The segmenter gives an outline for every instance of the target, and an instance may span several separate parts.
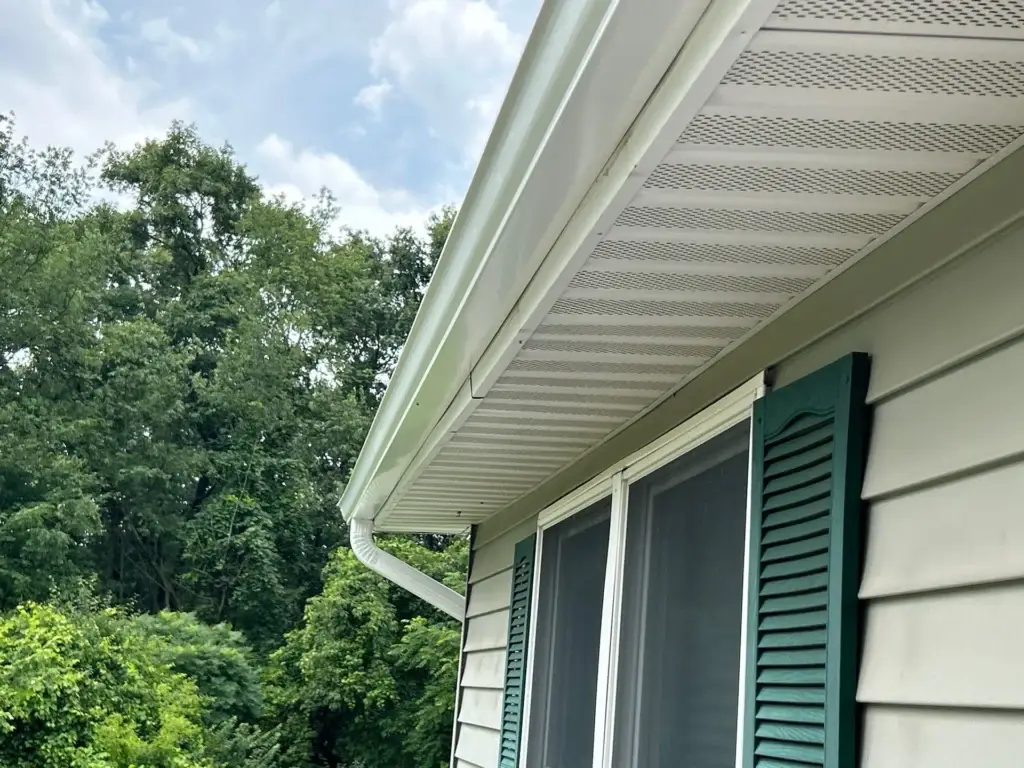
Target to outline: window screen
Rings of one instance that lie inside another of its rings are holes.
[[[536,637],[536,649],[528,757],[529,768],[591,768],[594,742],[598,661],[602,608],[610,523],[610,501],[603,501],[544,532],[543,536]]]
[[[630,487],[627,526],[614,765],[626,768],[731,768],[735,765],[748,467],[748,423],[732,429]]]

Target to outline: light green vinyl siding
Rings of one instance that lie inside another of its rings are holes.
[[[1019,650],[1024,631],[1024,520],[1019,501],[1024,495],[1024,399],[1020,396],[1024,360],[1024,225],[1015,225],[891,296],[887,301],[797,352],[791,349],[775,358],[778,389],[855,350],[872,355],[868,400],[874,407],[863,495],[867,503],[864,562],[859,593],[864,620],[857,694],[861,724],[859,751],[861,768],[1019,768],[1024,746],[1024,657]],[[478,614],[470,619],[469,634],[484,638],[488,633],[472,628],[482,617],[507,611],[514,544],[536,528],[537,506],[522,502],[480,525],[470,577],[470,603],[479,588]],[[944,235],[918,239],[918,224],[895,240],[885,259],[937,263],[953,255],[996,208],[983,201],[968,211],[970,218],[943,217],[950,225]],[[498,707],[491,698],[474,697],[478,710],[462,712],[456,766],[494,768],[498,749]],[[654,410],[635,425],[653,440],[705,403],[694,401],[688,410],[669,403]],[[854,292],[845,274],[835,279],[825,305],[836,307]],[[549,483],[567,493],[591,473],[568,472]],[[505,638],[475,641],[477,649],[466,653],[467,662],[475,655],[504,650]],[[637,447],[633,441],[613,439],[604,452],[618,461]],[[737,369],[736,375],[717,388],[720,395],[752,374],[750,368]],[[802,324],[810,330],[815,318],[800,314]],[[1008,189],[996,202],[1008,204],[1013,191]],[[486,729],[472,723],[481,719],[493,724]]]

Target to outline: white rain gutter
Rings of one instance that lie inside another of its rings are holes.
[[[617,0],[546,0],[535,25],[390,382],[344,492],[340,505],[345,519],[376,517],[425,441],[462,390],[469,392],[471,370],[507,315],[514,311],[517,298],[588,187],[586,174],[568,173],[551,153],[569,154],[565,145],[552,146],[551,137],[610,8]],[[574,140],[580,145],[578,126]]]
[[[753,16],[767,15],[776,0],[704,0],[685,6],[660,0],[545,0],[536,24],[388,388],[339,505],[363,551],[361,562],[461,620],[465,601],[429,577],[377,549],[372,541],[373,523],[475,408],[521,343],[530,336],[549,294],[574,272],[575,261],[585,249],[565,247],[565,240],[598,238],[609,197],[626,194],[631,183],[637,186],[675,138],[665,123],[686,122],[678,103],[685,93],[698,109],[720,74],[746,44]],[[454,532],[455,520],[429,528]]]
[[[355,519],[350,522],[350,545],[353,552],[364,565],[459,621],[463,621],[465,614],[465,597],[378,547],[373,539],[373,521],[366,519]]]
[[[471,370],[514,307],[520,293],[586,190],[589,167],[579,174],[565,174],[563,165],[551,163],[551,154],[567,154],[549,141],[608,16],[619,0],[545,0],[426,294],[389,385],[338,506],[349,523],[351,549],[366,566],[462,622],[466,599],[437,581],[378,548],[373,539],[374,520],[430,436],[446,422],[445,414],[467,412],[472,403]],[[575,126],[576,148],[586,157],[597,153],[579,150],[579,126]],[[528,232],[540,242],[524,240],[521,233]],[[599,165],[607,153],[598,156]]]

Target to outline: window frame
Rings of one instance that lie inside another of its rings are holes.
[[[619,462],[541,511],[538,516],[530,616],[537,616],[541,591],[543,539],[547,530],[610,496],[611,514],[600,633],[593,768],[612,768],[621,627],[627,517],[630,486],[735,426],[752,419],[753,403],[767,392],[765,373],[761,372],[689,419]],[[748,456],[743,565],[743,592],[741,608],[741,651],[738,663],[736,766],[740,768],[743,752],[745,715],[746,645],[748,638],[748,589],[750,574],[751,493],[753,433],[751,428]],[[529,629],[519,768],[526,767],[531,745],[530,741],[538,622],[532,621]]]

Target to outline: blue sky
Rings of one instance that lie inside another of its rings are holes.
[[[19,131],[36,144],[59,144],[89,153],[108,139],[122,146],[163,132],[173,118],[195,122],[208,142],[228,142],[270,191],[308,197],[325,185],[339,198],[343,223],[382,233],[399,224],[419,225],[437,205],[461,201],[536,14],[541,0],[92,0],[0,0],[0,112],[15,111]]]

